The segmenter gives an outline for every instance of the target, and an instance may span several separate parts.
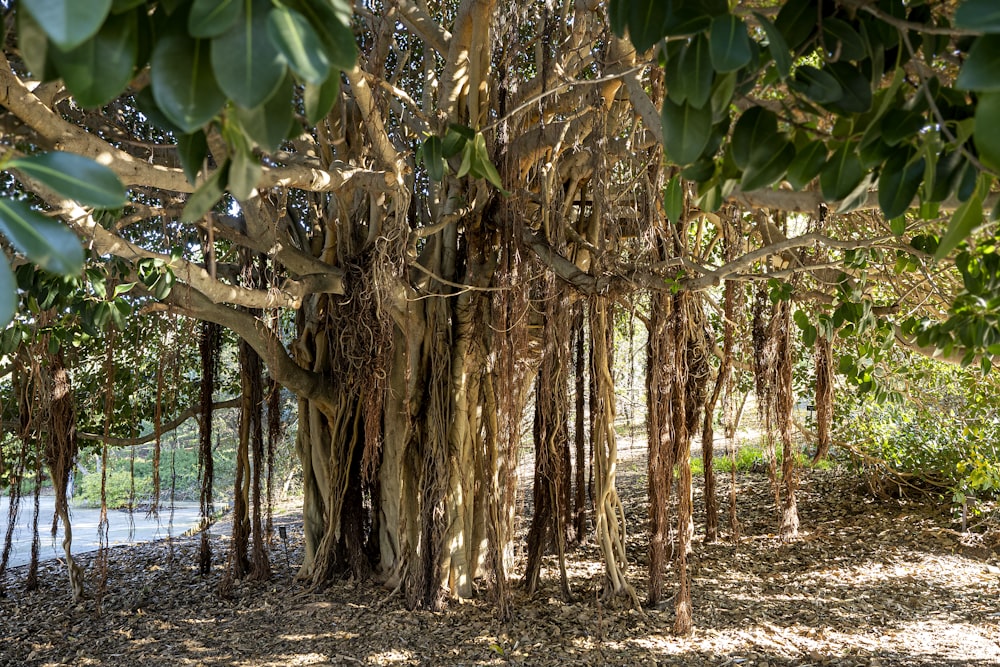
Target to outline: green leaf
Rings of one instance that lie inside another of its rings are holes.
[[[706,30],[709,26],[712,17],[727,14],[729,9],[727,0],[673,0],[664,3],[667,8],[667,16],[663,32],[668,36],[686,36]]]
[[[828,58],[834,58],[838,61],[861,61],[867,56],[867,50],[865,42],[861,36],[848,22],[832,17],[826,17],[822,24],[824,45],[828,53]]]
[[[188,21],[188,31],[191,36],[197,38],[210,38],[219,36],[231,29],[240,17],[242,0],[196,0],[192,3]]]
[[[474,152],[474,143],[470,142],[466,142],[463,146],[462,151],[462,160],[459,168],[456,174],[457,178],[463,178],[471,171],[472,165],[472,160]]]
[[[285,58],[292,69],[306,82],[318,85],[323,83],[328,77],[330,70],[329,58],[323,48],[321,40],[303,15],[284,6],[272,8],[268,21],[268,27],[270,38]]]
[[[962,29],[978,32],[995,33],[1000,32],[1000,5],[994,0],[964,0],[957,9],[954,16],[955,27]]]
[[[116,298],[131,291],[135,287],[137,283],[133,281],[134,282],[123,283],[116,285],[113,291],[113,297]]]
[[[864,113],[871,109],[873,100],[871,87],[871,83],[861,72],[857,67],[845,62],[834,62],[824,67],[822,71],[829,74],[838,83],[843,95],[825,104],[832,110],[843,114]]]
[[[752,153],[751,159],[744,172],[740,185],[741,189],[748,192],[770,186],[784,175],[788,166],[795,156],[795,148],[789,141],[779,138],[782,135],[777,135],[768,143],[768,150]]]
[[[823,105],[839,100],[845,94],[839,82],[829,72],[821,70],[809,65],[803,65],[798,67],[795,74],[789,82],[789,87],[807,97],[815,103]]]
[[[813,34],[818,24],[818,9],[815,0],[787,0],[781,7],[775,20],[775,26],[784,37],[789,49],[794,50],[803,44]]]
[[[988,92],[1000,92],[1000,34],[989,34],[978,37],[972,46],[955,82],[955,88]]]
[[[51,43],[45,33],[27,11],[16,12],[18,34],[17,39],[18,48],[26,66],[37,79],[44,81],[51,81],[60,77],[49,54],[56,48]]]
[[[151,59],[151,78],[154,98],[158,107],[168,119],[186,133],[191,133],[201,128],[219,112],[225,103],[225,96],[215,80],[209,57],[209,43],[202,40],[195,40],[181,34],[172,34],[160,39],[153,51]]]
[[[145,118],[148,124],[163,131],[170,132],[175,134],[184,134],[183,130],[170,120],[166,116],[160,109],[155,100],[151,86],[146,86],[133,96],[136,108]]]
[[[810,348],[814,346],[818,335],[818,331],[816,327],[810,324],[802,331],[803,343],[805,346]]]
[[[75,48],[96,34],[110,12],[112,0],[23,0],[20,4],[22,8],[29,12],[52,41],[61,49],[68,50]]]
[[[942,259],[970,235],[975,228],[984,222],[983,200],[977,193],[964,202],[954,213],[947,229],[934,254],[935,259]]]
[[[709,40],[702,34],[695,36],[683,51],[680,64],[680,75],[684,80],[684,87],[688,104],[699,109],[703,108],[710,99],[714,74],[711,60]]]
[[[318,124],[331,110],[339,94],[340,88],[340,71],[332,70],[326,81],[319,85],[305,84],[303,98],[307,121],[312,125]]]
[[[302,13],[318,33],[324,44],[331,67],[340,70],[351,70],[355,65],[358,53],[357,44],[351,24],[353,4],[339,0],[324,0],[320,2],[301,2],[296,5],[296,9]]]
[[[429,178],[434,181],[441,181],[444,177],[446,164],[443,156],[441,139],[436,135],[432,135],[425,140],[422,153],[423,161],[427,169]]]
[[[778,134],[777,116],[769,110],[759,106],[753,106],[742,114],[733,129],[731,145],[731,153],[734,163],[741,169],[745,169],[751,163],[753,152],[764,150],[770,140]]]
[[[676,223],[682,218],[684,207],[684,193],[680,177],[674,176],[667,182],[664,192],[664,206],[667,219],[672,223]]]
[[[857,210],[867,202],[869,196],[869,192],[874,182],[874,175],[871,171],[866,171],[858,183],[839,204],[835,210],[836,214],[845,214]]]
[[[713,86],[710,101],[713,122],[718,122],[728,117],[730,104],[734,94],[737,80],[737,76],[735,72],[731,72],[724,75],[717,77]]]
[[[930,193],[926,198],[928,202],[941,202],[948,198],[954,190],[964,170],[965,160],[960,150],[956,150],[951,152],[938,155],[934,167],[933,182]],[[982,109],[983,101],[980,97],[980,102],[978,109]]]
[[[111,10],[112,14],[117,14],[124,13],[140,5],[144,4],[145,0],[113,0]]]
[[[715,175],[716,171],[716,164],[714,160],[705,156],[683,169],[680,174],[683,179],[691,181],[700,185],[711,181]]]
[[[237,106],[234,112],[236,119],[248,137],[266,152],[275,152],[287,137],[294,118],[294,83],[289,75],[285,80],[264,103],[248,110]]]
[[[664,150],[669,160],[678,165],[685,165],[693,163],[700,157],[707,146],[712,133],[712,120],[710,114],[687,103],[678,105],[668,100],[663,101],[662,115],[664,138]]]
[[[18,300],[16,280],[5,257],[0,257],[0,327],[5,328],[13,319],[16,312]],[[8,354],[14,350],[7,350],[3,353]],[[4,335],[5,343],[7,337]]]
[[[133,77],[138,55],[138,21],[134,13],[111,16],[96,35],[79,46],[67,51],[53,49],[50,53],[52,61],[78,104],[86,109],[103,106],[118,97]]]
[[[216,169],[202,185],[198,187],[190,197],[185,205],[180,218],[181,222],[197,222],[215,206],[217,202],[221,199],[228,184],[228,173],[230,164],[227,160],[220,168]]]
[[[980,161],[986,166],[996,172],[1000,172],[1000,93],[994,92],[979,95],[975,116],[975,127],[973,137]]]
[[[804,188],[820,173],[827,161],[827,151],[825,145],[819,141],[810,141],[798,151],[795,157],[790,163],[787,171],[786,178],[795,190],[800,190]]]
[[[238,141],[231,157],[227,186],[233,197],[240,201],[248,200],[260,179],[262,171],[261,165],[248,146],[244,141]]]
[[[624,37],[628,21],[629,11],[632,5],[625,0],[609,0],[608,7],[608,12],[609,22],[615,35],[620,38]]]
[[[52,152],[11,160],[8,165],[37,180],[66,198],[73,199],[84,205],[102,208],[117,208],[123,206],[127,200],[124,187],[115,173],[108,168],[90,159],[76,154],[61,152]]]
[[[286,67],[284,59],[268,35],[268,16],[271,5],[269,0],[247,0],[237,22],[227,31],[211,40],[211,65],[219,86],[229,98],[244,108],[253,108],[268,99],[285,77]]]
[[[741,19],[731,14],[727,14],[713,19],[710,28],[710,51],[711,61],[716,72],[729,72],[738,70],[750,62],[752,55],[749,37],[746,26]]]
[[[878,183],[878,195],[879,205],[885,217],[892,219],[902,216],[909,208],[919,189],[923,178],[925,167],[925,158],[914,159],[916,152],[911,149],[898,151],[891,156],[882,168]]]
[[[839,201],[849,196],[863,179],[865,172],[858,157],[855,143],[846,142],[836,151],[820,174],[820,186],[824,199],[830,202]]]
[[[509,196],[509,192],[504,189],[499,175],[490,158],[486,145],[483,133],[477,133],[474,142],[474,147],[473,166],[474,176],[484,178],[498,189],[505,196]]]
[[[176,136],[179,160],[188,182],[194,184],[208,154],[208,147],[206,135],[202,130],[189,134],[181,134]]]
[[[65,225],[30,208],[26,202],[0,197],[0,230],[17,250],[44,270],[65,275],[77,275],[82,271],[84,259],[83,249],[77,236]]]
[[[890,227],[893,234],[898,237],[902,237],[906,230],[906,221],[905,216],[901,215],[890,220]]]
[[[754,16],[765,33],[768,43],[768,50],[775,63],[776,69],[781,79],[785,80],[790,74],[792,63],[788,45],[781,31],[766,17],[761,14],[754,12]]]
[[[629,0],[628,4],[629,8],[628,23],[630,40],[638,53],[644,53],[648,50],[665,35],[665,25],[668,17],[669,3],[658,0]]]
[[[927,125],[923,114],[916,111],[899,108],[889,109],[880,124],[882,140],[889,146],[894,146],[917,135]]]

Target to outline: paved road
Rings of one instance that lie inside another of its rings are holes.
[[[133,514],[134,529],[130,539],[129,513],[122,511],[108,511],[109,526],[108,535],[109,545],[125,544],[165,539],[169,536],[178,536],[197,525],[199,517],[199,509],[196,503],[185,503],[175,507],[172,529],[168,524],[170,520],[169,508],[164,508],[160,513],[160,519],[147,519],[145,511],[138,511]],[[97,550],[99,546],[97,529],[101,510],[71,506],[71,521],[73,536],[72,552],[76,554]],[[24,497],[21,504],[8,568],[29,563],[32,534],[30,525],[33,509],[33,497]],[[62,543],[63,529],[61,523],[55,541],[51,537],[50,532],[54,510],[54,498],[42,497],[39,521],[40,549],[40,561],[63,557]],[[9,498],[0,496],[0,549],[2,551],[8,516]]]

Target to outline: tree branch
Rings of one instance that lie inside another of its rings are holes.
[[[139,446],[154,441],[157,436],[156,431],[132,438],[120,438],[82,432],[77,433],[78,438],[102,442],[110,446],[119,447],[126,447]],[[171,432],[188,419],[201,413],[201,406],[196,404],[191,406],[179,414],[172,420],[161,425],[160,435]],[[241,398],[237,397],[224,401],[213,403],[212,409],[217,410],[235,408],[240,407]]]

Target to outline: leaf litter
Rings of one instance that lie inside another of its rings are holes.
[[[100,616],[92,598],[73,605],[63,569],[57,560],[41,564],[41,589],[24,592],[24,568],[12,568],[5,577],[6,598],[0,598],[0,665],[222,665],[236,667],[303,665],[723,665],[742,667],[808,666],[1000,665],[1000,540],[958,530],[947,508],[923,498],[876,500],[855,477],[839,471],[803,470],[799,501],[801,538],[782,542],[765,473],[750,471],[738,477],[742,541],[701,544],[697,510],[694,552],[690,557],[696,631],[686,639],[671,635],[673,608],[632,610],[623,602],[602,603],[603,565],[593,543],[576,548],[569,557],[572,601],[561,599],[556,559],[547,556],[538,593],[530,599],[516,588],[512,620],[497,620],[484,588],[475,600],[452,602],[445,611],[407,610],[402,598],[373,581],[339,580],[317,593],[293,580],[303,547],[302,524],[294,510],[275,520],[288,531],[287,547],[276,538],[270,547],[274,578],[267,582],[238,582],[227,598],[216,594],[226,555],[228,528],[221,524],[211,528],[215,565],[211,576],[202,578],[197,571],[198,537],[112,548],[109,555],[109,578]],[[646,582],[645,490],[644,461],[622,461],[619,483],[628,520],[629,578],[641,592]],[[728,498],[728,480],[719,478],[719,498]],[[701,509],[700,486],[695,488],[695,507]],[[90,572],[93,553],[80,559]]]

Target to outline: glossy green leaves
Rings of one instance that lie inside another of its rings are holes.
[[[832,156],[820,174],[820,185],[823,196],[828,202],[837,202],[843,200],[853,193],[864,177],[866,172],[861,163],[857,151],[857,145],[852,143],[844,143]]]
[[[212,69],[219,86],[228,97],[244,108],[251,108],[264,102],[274,91],[285,75],[285,61],[269,34],[269,14],[271,3],[267,0],[249,0],[243,3],[243,11],[230,29],[212,40],[211,47],[211,59]]]
[[[964,0],[957,8],[954,19],[956,27],[970,31],[992,33],[1000,33],[1000,5],[994,0]]]
[[[1000,174],[1000,92],[980,94],[975,116],[974,139],[976,148],[982,163]]]
[[[990,92],[1000,92],[1000,34],[988,34],[979,37],[969,50],[968,57],[961,69],[955,84],[960,89]]]
[[[624,36],[627,31],[634,46],[641,53],[646,52],[664,37],[690,35],[707,29],[713,18],[726,15],[729,8],[726,0],[672,0],[668,2],[661,0],[610,0],[608,10],[612,28],[618,36]]]
[[[78,104],[84,107],[97,107],[107,104],[116,98],[133,77],[137,62],[139,32],[137,16],[132,13],[111,16],[93,38],[68,51],[53,47],[49,55]]]
[[[197,38],[210,38],[219,36],[230,30],[236,23],[240,16],[243,0],[195,0],[192,4],[188,19],[188,31],[191,36]]]
[[[299,13],[284,7],[277,7],[271,11],[268,21],[269,36],[290,66],[305,82],[316,85],[322,84],[328,77],[330,70],[329,58],[323,49],[320,39],[307,20]]]
[[[901,216],[908,210],[920,187],[925,172],[925,159],[918,156],[913,149],[896,151],[886,162],[881,172],[878,183],[878,197],[879,205],[883,213],[887,218],[892,219]]]
[[[0,231],[17,251],[46,271],[68,275],[78,274],[83,270],[84,254],[78,237],[61,222],[34,209],[25,201],[0,197]],[[115,208],[123,206],[126,202],[125,190],[120,181],[110,169],[79,155],[57,152],[9,160],[4,167],[12,169],[66,198],[92,207]],[[0,257],[0,327],[4,326],[12,319],[16,306],[16,286],[9,267],[4,258]]]
[[[503,187],[499,174],[489,155],[484,134],[460,125],[451,125],[444,139],[435,135],[428,136],[420,148],[420,157],[427,170],[428,177],[433,181],[441,181],[450,170],[448,159],[460,156],[459,168],[454,172],[457,178],[471,177],[484,179],[494,186],[505,196],[510,195]]]
[[[214,76],[209,58],[210,45],[207,41],[194,39],[186,35],[178,33],[162,37],[154,48],[151,59],[153,96],[158,107],[168,119],[186,133],[194,132],[210,121],[222,109],[227,97],[219,87]]]
[[[949,225],[934,254],[935,258],[940,259],[945,257],[964,240],[970,235],[975,228],[984,223],[983,197],[977,192],[961,205],[954,213],[950,221]]]
[[[663,101],[662,120],[664,140],[664,149],[669,160],[678,165],[688,165],[698,160],[708,145],[712,130],[711,114],[689,103],[675,104],[668,99]]]
[[[119,179],[110,169],[87,158],[75,154],[60,152],[53,152],[12,160],[7,163],[7,167],[16,169],[45,185],[64,197],[75,200],[84,205],[102,208],[115,208],[123,206],[126,202],[126,193]]]
[[[72,275],[82,271],[84,258],[82,246],[77,236],[62,223],[31,208],[26,202],[0,197],[0,231],[19,252],[43,269],[52,272]]]
[[[62,49],[67,50],[73,49],[92,37],[97,33],[111,9],[112,0],[22,0],[20,5],[29,12],[49,38]]]
[[[143,3],[135,0],[26,0],[18,14],[18,40],[24,59],[36,77],[47,81],[61,76],[80,107],[99,107],[117,98],[147,63],[151,85],[135,94],[145,116],[161,128],[176,133],[193,133],[223,115],[229,101],[244,114],[239,125],[255,130],[251,142],[271,151],[288,135],[297,101],[292,84],[303,84],[306,119],[315,124],[331,109],[339,91],[340,72],[353,67],[358,53],[353,30],[353,4],[344,0],[289,0],[280,3],[269,0],[194,0],[190,2]],[[283,106],[278,119],[248,117],[269,105],[268,116]]]
[[[752,54],[749,36],[745,25],[742,20],[735,16],[728,14],[714,18],[709,31],[710,51],[713,67],[718,72],[728,72],[738,70],[750,62]]]

